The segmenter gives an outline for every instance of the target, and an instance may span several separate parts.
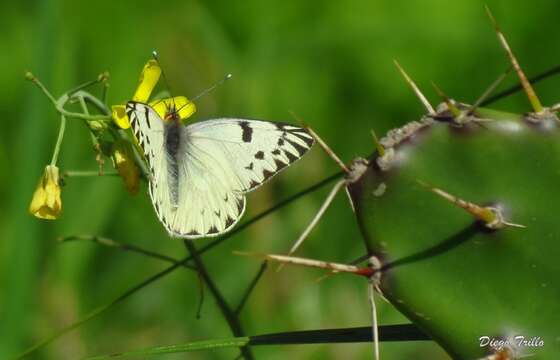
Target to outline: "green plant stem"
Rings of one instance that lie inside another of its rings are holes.
[[[494,95],[487,98],[485,101],[481,102],[480,106],[486,106],[491,104],[499,100],[515,93],[523,89],[522,83],[517,83],[519,84],[513,86]],[[532,77],[528,80],[530,84],[535,84],[550,77],[560,73],[560,65],[558,65]]]
[[[245,291],[238,305],[235,310],[235,314],[237,314],[237,315],[241,312],[245,305],[252,292],[265,272],[268,267],[268,261],[264,260],[261,264],[258,270],[253,279]]]
[[[103,171],[105,172],[101,173],[98,171],[79,171],[69,170],[71,171],[66,171],[62,173],[62,177],[91,177],[112,176],[119,176],[118,172],[114,171]]]
[[[82,90],[92,86],[96,84],[101,82],[101,79],[99,78],[94,80],[89,81],[77,86],[74,88],[68,91],[67,92],[67,93],[69,97],[73,97],[76,93]]]
[[[173,345],[161,346],[92,357],[88,357],[87,360],[101,360],[137,356],[144,356],[177,353],[183,353],[195,351],[237,347],[248,345],[256,346],[277,345],[292,345],[336,343],[348,343],[371,342],[372,338],[371,326],[363,327],[296,331],[268,334],[236,338],[205,340]],[[413,324],[396,324],[379,326],[379,341],[387,342],[404,341],[428,341],[432,339]]]
[[[192,240],[184,240],[184,244],[193,260],[196,268],[199,274],[213,296],[219,308],[227,322],[232,332],[235,337],[244,337],[245,335],[240,322],[236,314],[229,305],[217,287],[207,270]],[[254,359],[250,348],[244,345],[240,349],[245,359],[249,360]]]
[[[129,289],[119,296],[111,301],[107,304],[97,308],[76,323],[57,331],[56,333],[25,350],[15,358],[17,360],[22,359],[39,349],[49,344],[58,338],[111,308],[134,294],[145,287],[167,275],[191,260],[192,256],[187,256],[178,262],[155,274]],[[217,240],[215,240],[199,250],[196,254],[200,255],[240,232],[267,216],[283,207],[304,196],[317,190],[342,176],[344,172],[340,171],[313,185],[293,195],[250,219],[237,227]]]
[[[37,350],[51,343],[55,340],[69,332],[75,329],[99,315],[105,312],[114,306],[123,301],[141,289],[167,275],[177,268],[181,266],[181,264],[175,264],[150,277],[133,287],[103,306],[98,307],[76,322],[58,331],[54,334],[42,340],[24,351],[15,357],[15,360],[23,359]]]
[[[87,120],[111,120],[111,115],[88,115],[80,113],[71,112],[64,109],[64,106],[68,101],[70,97],[67,92],[57,100],[53,96],[40,81],[40,80],[35,77],[31,75],[31,81],[40,88],[50,101],[54,104],[55,108],[60,114],[70,118],[77,118]],[[93,96],[90,97],[93,98]]]
[[[91,104],[101,112],[106,115],[108,116],[112,113],[111,112],[104,102],[100,100],[99,99],[88,92],[81,90],[82,91],[78,91],[72,96],[78,97],[83,99],[87,102]]]
[[[50,165],[56,165],[58,160],[58,156],[60,151],[60,149],[65,131],[66,125],[66,117],[63,115],[61,115],[61,119],[60,124],[57,140],[55,146],[51,160]]]
[[[165,255],[149,250],[140,247],[135,245],[123,243],[118,242],[108,238],[96,236],[84,235],[73,235],[65,237],[59,239],[60,242],[83,241],[90,241],[102,245],[136,253],[164,261],[174,264],[179,264],[182,266],[191,270],[197,270],[192,266],[185,263],[180,264],[180,261],[172,257]]]

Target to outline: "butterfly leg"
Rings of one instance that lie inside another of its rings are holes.
[[[337,182],[323,203],[321,207],[307,227],[292,246],[288,252],[288,256],[293,254],[307,237],[316,225],[328,207],[329,207],[337,193],[339,192],[342,187],[346,185],[346,180],[344,179]],[[277,268],[277,272],[281,270],[283,266],[281,265]]]

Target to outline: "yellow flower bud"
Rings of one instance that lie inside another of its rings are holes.
[[[140,171],[137,165],[134,161],[133,154],[133,150],[130,143],[124,140],[119,140],[113,144],[112,158],[114,167],[118,172],[122,179],[128,192],[133,195],[137,193],[139,189],[139,185]]]
[[[123,129],[128,129],[130,126],[129,120],[125,110],[125,105],[113,105],[112,108],[112,116],[113,120],[117,126]]]
[[[157,83],[161,75],[161,69],[157,61],[152,59],[148,61],[144,67],[140,76],[139,84],[133,97],[132,100],[140,102],[147,103],[151,94]],[[164,119],[168,108],[174,104],[179,111],[179,117],[183,120],[191,116],[196,110],[194,103],[190,102],[185,96],[177,96],[179,97],[169,98],[152,102],[150,104],[162,119]],[[112,105],[112,117],[116,125],[122,129],[127,129],[131,126],[125,109],[125,105]]]
[[[59,170],[55,165],[48,165],[45,169],[44,173],[33,195],[29,208],[30,214],[39,218],[53,220],[59,216],[62,210]]]
[[[145,65],[140,76],[139,84],[135,93],[132,100],[140,102],[147,102],[150,96],[152,91],[157,83],[161,74],[161,69],[157,61],[152,59]]]

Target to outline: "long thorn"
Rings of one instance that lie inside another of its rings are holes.
[[[454,196],[448,193],[441,189],[437,188],[419,180],[417,180],[418,183],[432,192],[448,201],[457,206],[467,211],[478,220],[488,223],[495,221],[496,215],[489,209],[470,202],[464,200]]]
[[[290,249],[288,253],[288,256],[292,255],[299,247],[307,237],[314,228],[332,202],[334,198],[339,191],[347,182],[343,179],[336,183],[318,211],[312,220]],[[283,268],[281,264],[277,269],[278,272]]]
[[[375,292],[374,290],[375,284],[374,286],[374,281],[370,280],[368,283],[368,297],[371,309],[372,321],[372,338],[373,342],[375,359],[379,360],[379,344],[378,327],[377,314],[375,300],[374,296]]]
[[[503,81],[511,71],[512,67],[511,66],[503,73],[489,86],[477,100],[469,109],[467,112],[468,115],[472,115],[480,105],[483,101],[485,101],[491,93],[495,90],[497,86],[503,82]]]
[[[513,224],[505,221],[499,208],[486,206],[484,207],[457,197],[450,194],[441,189],[435,187],[418,180],[417,181],[418,183],[432,192],[471,214],[476,219],[484,223],[485,226],[491,229],[500,229],[506,226],[510,226],[524,228],[525,226],[517,224]]]
[[[518,84],[504,90],[488,98],[480,104],[481,106],[485,106],[495,102],[501,99],[517,92],[518,91],[523,89],[523,87],[519,82]],[[555,66],[530,78],[529,77],[529,82],[533,85],[541,81],[549,78],[560,73],[560,66]]]
[[[329,262],[306,258],[289,256],[276,254],[263,254],[247,252],[234,251],[234,255],[251,256],[288,264],[298,265],[316,268],[338,272],[342,272],[351,273],[363,276],[368,276],[373,272],[368,270],[352,265],[343,264],[339,263]]]
[[[518,62],[507,42],[488,6],[486,4],[485,7],[486,11],[495,29],[497,36],[509,59],[519,78],[521,83],[532,106],[535,113],[541,113],[544,109],[539,99],[530,83],[527,79]]]
[[[319,136],[314,130],[310,127],[300,118],[292,112],[290,112],[293,117],[300,123],[302,127],[312,135],[322,148],[327,154],[329,156],[340,166],[345,173],[349,173],[349,169],[347,167],[334,152]]]
[[[440,98],[444,101],[454,117],[456,118],[461,117],[462,113],[455,105],[445,93],[432,81],[431,83]]]
[[[404,70],[396,59],[394,59],[394,63],[413,91],[425,108],[428,113],[428,114],[433,115],[436,113],[434,109],[427,99],[420,90],[415,83],[408,75]]]
[[[381,143],[380,142],[374,130],[372,129],[371,128],[371,133],[374,140],[375,145],[379,156],[384,156],[385,154],[385,149]]]

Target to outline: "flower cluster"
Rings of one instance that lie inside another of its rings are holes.
[[[107,146],[97,146],[104,149],[103,154],[111,158],[114,167],[123,181],[128,192],[134,194],[138,192],[140,175],[140,169],[135,160],[135,147],[117,130],[122,129],[127,129],[131,126],[123,104],[111,106],[111,116],[114,126],[97,128],[93,128],[89,123],[100,123],[93,119],[87,121],[95,138],[99,136],[98,132],[107,131],[111,140],[102,142]],[[167,111],[173,105],[179,110],[179,117],[183,120],[189,118],[196,110],[195,105],[184,96],[179,96],[171,98],[158,99],[150,101],[150,97],[161,76],[161,68],[156,60],[149,60],[145,65],[141,73],[138,85],[132,99],[134,101],[148,103],[163,120]],[[55,156],[54,161],[46,167],[32,198],[28,211],[35,217],[52,220],[58,218],[62,210],[61,191],[61,179]],[[54,100],[40,82],[30,74],[29,79],[34,82]],[[62,115],[75,115],[58,109]],[[54,149],[56,154],[59,149]]]

